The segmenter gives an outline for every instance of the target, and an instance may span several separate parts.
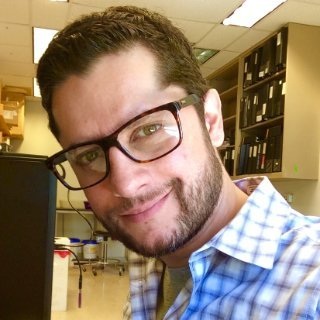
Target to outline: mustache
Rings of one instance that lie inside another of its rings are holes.
[[[112,208],[108,210],[107,215],[107,216],[112,215],[117,215],[122,214],[138,205],[140,205],[164,194],[170,189],[174,188],[177,183],[178,178],[174,178],[165,184],[150,191],[148,191],[141,195],[139,195],[133,198],[129,198],[119,197],[119,204]]]

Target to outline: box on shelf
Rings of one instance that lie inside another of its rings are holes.
[[[19,108],[21,107],[19,102],[17,101],[2,101],[3,107],[3,117],[7,125],[12,126],[18,126],[19,122]]]

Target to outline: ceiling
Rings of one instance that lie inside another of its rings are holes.
[[[69,3],[50,2],[49,0],[0,0],[0,80],[3,85],[26,87],[32,87],[36,67],[33,63],[32,48],[32,27],[38,27],[60,29],[83,14],[95,11],[100,11],[109,6],[130,4],[150,8],[168,16],[173,22],[183,30],[190,41],[198,47],[217,49],[221,51],[201,67],[204,77],[221,67],[288,22],[293,22],[320,26],[320,0],[289,0],[259,22],[251,29],[240,27],[221,25],[221,21],[231,13],[241,4],[243,0],[97,0],[69,0]]]

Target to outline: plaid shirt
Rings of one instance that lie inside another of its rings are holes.
[[[293,210],[274,188],[268,179],[259,177],[235,181],[236,185],[250,195],[247,201],[233,220],[207,243],[191,255],[189,262],[192,277],[186,284],[167,313],[164,319],[204,320],[208,319],[235,320],[271,320],[320,319],[320,217],[307,217]],[[129,263],[130,285],[130,298],[124,310],[124,319],[151,320],[156,318],[157,298],[163,267],[162,261],[142,257],[134,253],[130,253]]]

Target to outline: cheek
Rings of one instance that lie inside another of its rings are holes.
[[[84,192],[93,210],[98,216],[107,209],[112,206],[112,200],[111,196],[109,192],[103,188],[100,188],[102,187],[98,185],[94,187],[84,190]]]

